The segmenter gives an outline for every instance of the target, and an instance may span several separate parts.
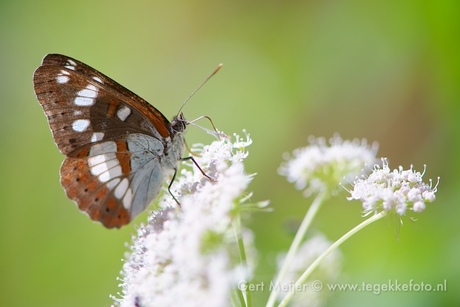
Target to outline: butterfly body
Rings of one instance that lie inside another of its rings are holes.
[[[87,213],[91,219],[99,221],[108,228],[120,227],[126,224],[143,211],[160,191],[166,176],[176,171],[185,147],[184,134],[186,127],[186,121],[181,113],[170,122],[157,109],[135,94],[101,73],[85,64],[69,57],[51,53],[44,58],[42,64],[34,73],[34,87],[37,98],[45,113],[57,147],[66,157],[61,167],[61,183],[68,197],[76,202],[80,210]]]

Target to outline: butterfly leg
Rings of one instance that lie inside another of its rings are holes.
[[[196,161],[192,156],[188,156],[190,157],[185,157],[181,158],[182,161],[189,160],[191,160],[194,164],[199,170],[202,174],[202,175],[212,182],[217,182],[217,180],[211,177],[204,172]]]
[[[177,171],[177,167],[174,171],[172,178],[168,186],[168,191],[172,197],[179,207],[181,206],[179,202],[172,192],[171,189],[173,183],[176,177]]]
[[[196,161],[193,157],[190,156],[188,157],[181,158],[182,161],[189,160],[191,160],[194,164],[200,171],[204,177],[205,177],[212,182],[217,182],[217,180],[211,177],[204,172]],[[177,169],[175,169],[171,180],[168,186],[168,191],[174,200],[179,206],[180,207],[181,206],[180,203],[174,195],[171,190],[172,185],[176,177],[177,173]]]

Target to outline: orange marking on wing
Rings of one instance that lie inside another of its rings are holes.
[[[101,219],[101,213],[102,213],[99,207],[95,206],[90,206],[86,211],[91,219],[96,221],[100,221]],[[81,210],[81,207],[80,208]]]
[[[107,207],[110,211],[115,210],[118,204],[117,200],[115,198],[111,197],[107,200],[106,205]]]
[[[122,169],[122,174],[127,175],[131,172],[131,168],[130,161],[131,154],[128,150],[127,142],[125,141],[120,141],[116,142],[117,147],[117,151],[116,156]]]
[[[166,138],[170,136],[170,131],[168,130],[167,123],[163,119],[158,113],[160,113],[158,111],[154,110],[154,113],[155,115],[148,113],[146,113],[149,119],[151,120],[155,127],[162,137]],[[148,111],[152,112],[153,107]]]
[[[109,103],[107,111],[107,117],[111,118],[112,117],[115,115],[119,102],[114,100]]]
[[[106,187],[100,187],[101,185],[97,178],[90,173],[86,163],[84,159],[67,158],[61,166],[61,184],[65,189],[67,197],[75,201],[80,209],[80,210],[85,211],[95,202],[97,203],[96,198],[103,200],[102,199],[109,193]]]
[[[128,224],[130,221],[130,216],[128,211],[122,206],[120,202],[115,199],[114,197],[110,197],[106,203],[106,207],[111,209],[102,213],[98,220],[107,228],[115,228],[113,227],[119,228],[124,225]]]
[[[136,100],[133,106],[148,118],[153,124],[159,133],[162,137],[166,138],[170,136],[169,125],[168,121],[158,110],[148,103],[142,99],[140,100],[142,101]]]
[[[80,150],[72,153],[72,156],[74,156],[78,158],[83,158],[88,156],[90,149],[90,147],[85,147],[87,148],[83,148]]]

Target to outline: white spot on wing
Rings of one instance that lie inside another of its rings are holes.
[[[113,168],[119,165],[119,163],[117,159],[112,159],[114,160],[110,160],[104,163],[98,164],[92,167],[91,168],[91,174],[95,176],[97,176],[101,175],[101,174],[111,170]]]
[[[98,94],[98,89],[93,85],[89,84],[85,89],[81,90],[77,93],[77,96],[74,101],[75,105],[82,106],[89,106],[93,105]]]
[[[97,95],[98,89],[93,85],[89,84],[86,88],[78,92],[77,95],[84,97],[95,98]]]
[[[78,119],[73,122],[72,125],[73,130],[78,132],[82,132],[87,129],[90,124],[89,120],[83,119]]]
[[[128,107],[124,106],[117,111],[117,115],[120,120],[125,121],[127,117],[131,114],[131,109]]]
[[[103,182],[103,183],[120,176],[122,175],[122,171],[121,166],[117,166],[99,175],[99,181]]]
[[[98,77],[96,76],[92,77],[93,81],[94,79],[95,81],[100,83],[103,84],[102,80]]]
[[[75,66],[77,65],[76,62],[70,59],[68,59],[64,67],[70,70],[75,70]]]
[[[56,79],[59,84],[64,84],[68,82],[70,78],[68,77],[70,74],[69,72],[65,70],[61,70],[59,74],[57,75]]]
[[[74,112],[74,116],[79,116],[83,114],[84,113],[80,110],[75,110]]]
[[[94,156],[88,158],[88,164],[91,168],[92,167],[99,164],[104,163],[110,160],[116,159],[116,157],[115,153],[109,153],[107,154],[102,154]]]
[[[129,210],[131,206],[133,197],[133,194],[131,188],[129,188],[126,192],[125,196],[123,198],[123,205],[125,209]]]
[[[75,105],[82,106],[90,106],[94,104],[94,100],[93,98],[81,97],[76,97],[74,101]]]
[[[64,66],[64,67],[70,70],[75,70],[75,67],[70,65],[68,65]]]
[[[107,142],[106,142],[93,145],[90,150],[90,155],[91,157],[99,155],[107,155],[111,153],[115,153],[117,151],[117,147],[115,142],[111,141]]]
[[[110,181],[106,184],[106,187],[111,190],[116,186],[117,186],[120,181],[120,179],[118,178],[116,178]]]
[[[68,76],[59,74],[56,79],[59,84],[64,84],[68,82],[69,81],[69,77]]]
[[[127,178],[124,178],[115,189],[114,194],[115,197],[119,199],[121,199],[126,192],[129,186],[129,182]]]
[[[104,133],[102,132],[96,132],[92,134],[91,142],[97,142],[102,140],[104,136]]]

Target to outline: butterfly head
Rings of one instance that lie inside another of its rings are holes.
[[[188,122],[185,118],[182,112],[180,113],[172,119],[171,124],[171,135],[173,135],[173,136],[179,133],[185,132]]]

